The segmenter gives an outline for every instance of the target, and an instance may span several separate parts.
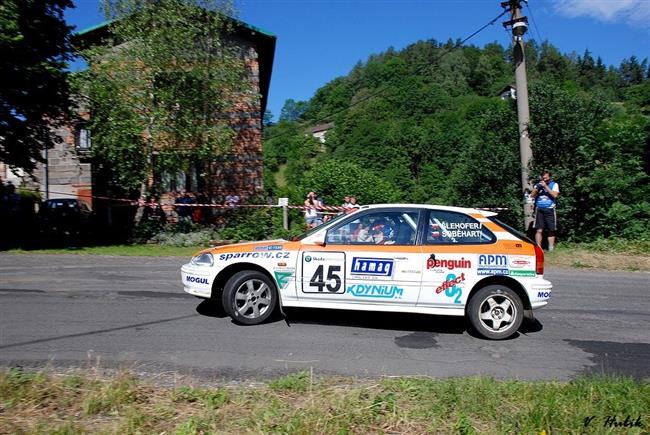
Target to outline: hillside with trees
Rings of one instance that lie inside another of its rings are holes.
[[[417,42],[400,51],[389,49],[357,64],[347,76],[336,78],[318,90],[309,102],[291,101],[279,123],[265,129],[265,185],[275,195],[288,197],[299,203],[307,191],[316,189],[328,204],[339,204],[344,194],[356,195],[361,203],[409,202],[481,207],[509,207],[501,217],[522,228],[519,149],[515,100],[501,100],[498,92],[515,81],[510,50],[496,43],[459,48],[453,40],[443,43],[433,40]],[[539,174],[544,167],[550,169],[561,186],[558,214],[562,239],[585,241],[611,236],[650,240],[650,189],[648,181],[650,130],[650,87],[648,61],[631,56],[616,67],[607,65],[588,51],[580,55],[563,55],[552,44],[529,42],[527,48],[531,118],[530,132],[534,156],[530,173]],[[325,145],[305,133],[306,127],[332,121]]]

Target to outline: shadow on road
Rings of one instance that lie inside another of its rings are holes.
[[[196,309],[197,313],[203,316],[209,317],[222,318],[229,317],[224,310],[222,304],[218,301],[211,299],[206,299],[199,303]]]
[[[441,316],[401,313],[372,312],[364,311],[333,310],[323,309],[293,308],[295,309],[285,309],[289,326],[293,324],[314,324],[344,326],[397,331],[442,333],[449,334],[462,334],[467,327],[464,317]]]
[[[645,379],[650,377],[650,370],[648,364],[650,357],[650,344],[646,343],[634,343],[603,341],[596,341],[565,339],[564,341],[575,347],[579,348],[592,355],[589,359],[595,364],[584,368],[583,372],[588,375],[597,376],[629,376],[639,380]]]
[[[285,318],[277,311],[266,323],[286,322],[287,326],[298,325],[331,325],[405,332],[411,332],[420,337],[417,333],[421,332],[425,333],[462,334],[466,332],[474,338],[484,339],[469,326],[466,318],[455,316],[441,316],[421,314],[359,311],[306,308],[288,308],[284,307]],[[196,309],[197,313],[203,316],[218,318],[227,318],[228,316],[224,310],[222,304],[218,301],[208,299],[201,302]],[[536,319],[532,321],[525,319],[518,332],[507,340],[514,339],[524,334],[539,332],[543,329],[543,325]]]

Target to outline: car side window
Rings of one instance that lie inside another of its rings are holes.
[[[425,244],[486,244],[493,243],[496,239],[493,233],[472,217],[463,213],[439,210],[430,210],[428,217],[428,225],[426,231]]]
[[[358,216],[352,220],[331,228],[327,233],[326,243],[336,245],[414,245],[417,233],[418,219],[418,212],[410,209],[405,211],[371,211]]]

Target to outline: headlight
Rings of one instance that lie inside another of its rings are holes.
[[[198,266],[202,266],[209,267],[213,266],[214,262],[212,253],[204,253],[197,256],[193,257],[190,263],[193,265]]]

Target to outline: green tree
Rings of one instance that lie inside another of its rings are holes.
[[[36,161],[42,161],[41,153],[44,147],[52,147],[58,140],[52,129],[63,124],[69,114],[69,88],[67,84],[65,68],[72,52],[69,39],[71,28],[63,21],[63,11],[73,6],[71,0],[3,0],[0,4],[0,86],[0,160],[13,167],[18,167],[32,172]]]
[[[103,4],[107,18],[113,20],[111,26],[112,40],[106,45],[91,47],[83,53],[90,67],[78,77],[78,91],[86,96],[92,115],[90,127],[93,132],[93,153],[99,162],[110,167],[117,184],[131,192],[137,191],[141,197],[146,197],[153,189],[152,179],[164,171],[187,170],[189,162],[201,162],[207,176],[213,168],[215,159],[229,150],[234,133],[229,120],[230,114],[244,107],[253,107],[255,95],[249,92],[246,68],[236,46],[224,38],[231,29],[232,21],[225,16],[233,11],[226,4],[209,0],[105,0]]]
[[[287,99],[282,107],[280,116],[279,121],[296,121],[300,119],[308,108],[308,103],[304,101],[296,101],[293,99]]]
[[[394,201],[399,197],[399,193],[391,184],[375,174],[371,171],[364,169],[353,163],[346,161],[330,160],[322,164],[316,166],[304,175],[300,183],[301,190],[306,193],[311,190],[317,191],[328,205],[339,205],[342,201],[343,197],[349,195],[355,196],[360,204],[387,203]]]
[[[400,51],[388,50],[357,64],[347,76],[336,78],[316,92],[302,120],[312,123],[335,120],[324,145],[310,145],[298,123],[283,124],[268,142],[267,167],[287,182],[280,187],[300,201],[308,190],[318,190],[329,203],[337,204],[343,195],[360,193],[370,182],[391,190],[390,200],[481,207],[508,207],[499,217],[520,228],[522,201],[516,104],[512,101],[502,101],[494,95],[502,86],[513,81],[511,52],[495,44],[457,48],[455,42],[420,41]],[[539,47],[532,42],[526,45],[530,71],[531,134],[534,156],[532,175],[548,167],[562,187],[558,210],[561,239],[585,240],[613,236],[649,238],[648,176],[650,133],[648,96],[649,82],[645,76],[645,62],[630,58],[619,71],[587,51],[581,56],[563,54],[546,41]],[[347,173],[367,181],[352,185]],[[383,202],[376,198],[362,202]]]

